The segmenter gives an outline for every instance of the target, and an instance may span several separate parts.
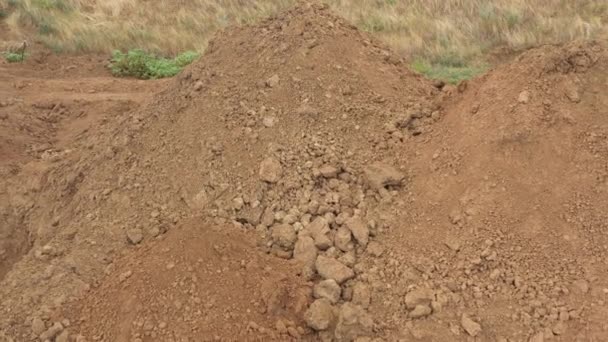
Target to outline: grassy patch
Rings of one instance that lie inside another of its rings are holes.
[[[28,56],[28,54],[27,53],[23,54],[19,53],[7,52],[3,54],[3,55],[6,61],[7,61],[10,63],[23,62]]]
[[[157,56],[140,49],[135,49],[124,53],[120,51],[114,51],[111,62],[109,67],[115,76],[124,77],[134,77],[142,79],[155,79],[175,76],[187,65],[191,63],[199,57],[199,53],[192,51],[188,51],[183,53],[172,59]]]
[[[361,29],[372,33],[412,60],[421,59],[431,65],[428,69],[467,70],[471,61],[484,60],[485,56],[496,49],[514,51],[549,43],[562,43],[577,39],[588,39],[608,37],[608,2],[595,0],[350,0],[322,0],[338,13],[357,25]],[[0,0],[0,9],[8,18],[4,21],[15,32],[36,32],[36,38],[56,51],[84,53],[92,52],[109,53],[114,49],[128,50],[133,47],[139,47],[147,51],[161,52],[173,55],[186,50],[202,51],[215,31],[230,24],[248,24],[296,4],[298,0],[189,0],[185,2],[130,0],[85,1],[81,0]]]
[[[475,66],[463,64],[454,65],[433,63],[420,59],[411,64],[412,69],[422,74],[431,79],[437,80],[441,80],[447,83],[456,84],[463,80],[470,79],[481,74],[487,70],[487,66]]]

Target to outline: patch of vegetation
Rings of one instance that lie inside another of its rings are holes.
[[[487,66],[475,66],[463,64],[454,65],[446,64],[431,63],[425,60],[420,60],[420,59],[411,64],[411,68],[431,79],[437,80],[441,80],[447,83],[456,84],[463,80],[471,79],[483,73],[487,70]]]
[[[7,52],[3,54],[5,55],[4,56],[5,60],[10,63],[23,62],[28,56],[27,52],[23,54],[19,53]]]
[[[142,79],[155,79],[175,76],[186,66],[191,63],[199,57],[199,53],[192,51],[188,51],[183,53],[172,59],[157,56],[140,49],[135,49],[124,53],[120,51],[114,51],[112,55],[112,60],[109,66],[114,76],[125,77],[134,77]]]
[[[72,8],[72,7],[67,1],[63,0],[33,0],[32,2],[34,6],[35,6],[42,9],[50,10],[55,9],[63,12],[67,12],[73,9]]]

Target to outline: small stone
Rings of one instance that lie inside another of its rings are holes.
[[[154,226],[150,228],[149,232],[152,237],[156,237],[160,235],[161,233],[161,231],[159,227],[158,226]]]
[[[201,81],[197,81],[196,83],[195,81],[194,87],[193,87],[195,91],[199,91],[204,87],[204,83]]]
[[[276,123],[276,118],[274,117],[264,117],[262,122],[263,124],[266,128],[270,128],[274,126]]]
[[[343,226],[342,225],[336,232],[334,236],[334,245],[341,250],[345,252],[346,252],[353,249],[353,245],[351,242],[352,238],[351,231],[347,228]]]
[[[37,317],[32,320],[32,326],[31,324],[32,332],[37,336],[38,336],[43,333],[46,329],[45,323],[39,318]]]
[[[297,237],[296,233],[294,229],[291,225],[287,224],[280,224],[278,225],[274,225],[271,229],[271,238],[274,244],[284,249],[289,250],[293,248]]]
[[[371,255],[375,257],[381,257],[384,252],[384,247],[379,243],[375,241],[371,241],[368,245],[366,251]]]
[[[128,242],[134,245],[136,245],[140,243],[143,239],[143,232],[141,229],[137,228],[133,228],[128,230],[127,231],[127,238]]]
[[[119,275],[119,282],[122,283],[132,276],[132,271],[130,270],[124,272]]]
[[[55,339],[55,342],[68,342],[69,340],[69,332],[66,330],[65,330],[59,334]]]
[[[293,258],[301,262],[305,265],[312,267],[315,263],[317,256],[318,252],[313,239],[308,236],[299,236],[297,241],[296,241],[293,253]]]
[[[325,178],[336,178],[340,170],[337,168],[333,166],[328,165],[324,165],[319,168],[319,170],[320,174]]]
[[[518,102],[523,104],[527,104],[529,102],[530,98],[530,92],[526,90],[525,90],[521,92],[518,97]]]
[[[267,87],[273,88],[279,85],[280,81],[279,75],[275,74],[274,75],[267,79],[265,83]]]
[[[354,278],[355,275],[352,269],[343,264],[335,259],[319,255],[316,260],[315,265],[317,272],[325,279],[331,279],[335,280],[339,284],[341,284],[347,280]]]
[[[364,170],[364,175],[367,182],[370,187],[375,190],[379,190],[388,186],[400,186],[402,182],[405,177],[400,171],[393,167],[389,165],[382,163],[377,162],[368,166]]]
[[[271,183],[275,183],[279,181],[282,175],[282,167],[279,161],[273,157],[269,157],[262,161],[260,165],[259,173],[260,179],[266,182]]]
[[[434,292],[427,288],[417,288],[406,294],[405,298],[405,302],[406,308],[411,310],[415,308],[419,305],[430,305],[431,301],[435,300]]]
[[[429,306],[425,305],[418,305],[409,313],[409,317],[415,319],[424,317],[428,316],[432,313],[432,309]]]
[[[352,303],[360,306],[364,308],[368,308],[371,303],[371,290],[369,286],[363,283],[359,282],[353,286]]]
[[[332,246],[332,242],[328,235],[329,231],[330,231],[329,224],[325,218],[321,217],[318,217],[309,224],[306,228],[311,234],[315,242],[316,247],[322,250],[325,250]]]
[[[358,338],[372,335],[373,329],[373,321],[370,315],[360,306],[349,303],[344,303],[341,308],[334,334],[338,341],[352,341]]]
[[[559,321],[553,326],[552,331],[555,335],[563,335],[566,331],[566,326],[564,322],[563,321]]]
[[[47,340],[51,340],[61,333],[62,332],[64,328],[61,323],[57,322],[39,336],[39,338],[43,341]]]
[[[360,245],[364,247],[368,245],[369,239],[369,229],[367,225],[363,221],[358,218],[349,218],[345,223],[346,227],[351,231],[355,239]]]
[[[454,251],[459,251],[461,247],[461,243],[459,239],[452,237],[448,237],[445,242],[445,245],[449,248]]]
[[[236,210],[240,210],[242,209],[244,205],[244,201],[243,198],[239,197],[233,199],[233,208]]]
[[[296,328],[292,327],[288,327],[287,329],[287,333],[292,337],[297,340],[299,340],[301,339],[301,335],[299,331]]]
[[[356,256],[354,250],[350,250],[338,258],[338,260],[347,266],[352,268],[353,267],[355,266],[356,260]]]
[[[474,337],[478,335],[482,330],[481,325],[478,323],[474,321],[465,314],[463,314],[461,318],[461,325],[466,332],[471,336]]]
[[[500,276],[501,272],[501,270],[499,269],[495,269],[490,273],[489,277],[491,280],[495,280]]]
[[[544,334],[543,332],[539,332],[530,337],[529,342],[544,342]]]
[[[335,280],[331,279],[327,279],[320,282],[315,285],[313,290],[313,294],[315,298],[324,298],[328,300],[332,304],[336,304],[340,298],[341,292],[341,288],[339,284]]]
[[[589,284],[586,280],[582,279],[581,279],[573,282],[574,291],[580,294],[585,294],[589,292]]]
[[[317,331],[325,330],[329,327],[331,323],[334,319],[333,309],[330,303],[327,299],[316,299],[310,306],[304,314],[304,319],[308,326],[313,329]]]
[[[279,334],[286,334],[287,332],[287,327],[283,321],[284,320],[278,319],[275,325],[275,327],[276,329]]]

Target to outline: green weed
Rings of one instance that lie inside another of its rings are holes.
[[[452,84],[456,84],[463,80],[474,78],[476,76],[481,74],[486,71],[487,67],[482,65],[478,66],[474,66],[463,64],[456,65],[431,63],[425,60],[420,60],[420,59],[411,64],[411,68],[431,79],[440,80]]]
[[[4,56],[5,60],[10,63],[23,62],[28,56],[27,52],[23,54],[19,53],[7,52],[3,54],[5,55]]]
[[[146,52],[140,49],[135,49],[124,53],[120,51],[114,51],[112,55],[112,59],[109,67],[111,71],[115,76],[124,77],[134,77],[142,79],[155,79],[175,76],[187,65],[191,63],[199,57],[199,53],[192,51],[188,51],[183,53],[172,59],[157,56]]]

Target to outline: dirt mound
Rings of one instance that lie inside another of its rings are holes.
[[[431,129],[428,124],[440,117],[428,100],[437,90],[430,83],[405,69],[401,60],[379,44],[318,5],[303,5],[254,27],[232,29],[220,34],[201,61],[190,67],[145,108],[90,130],[69,145],[70,153],[64,153],[38,171],[12,178],[6,196],[25,200],[6,204],[5,212],[13,219],[4,229],[11,233],[26,227],[34,242],[30,252],[12,267],[2,281],[2,329],[19,339],[58,334],[63,320],[51,313],[98,286],[108,266],[123,262],[117,255],[128,246],[163,238],[164,234],[192,216],[210,217],[217,226],[231,225],[255,230],[262,250],[285,259],[295,258],[299,275],[311,280],[307,305],[313,300],[312,285],[324,278],[334,281],[332,288],[352,288],[357,256],[362,254],[371,236],[384,229],[366,214],[382,197],[398,191],[406,174],[387,163],[372,165],[372,161],[391,159],[395,148]],[[328,325],[338,325],[337,334],[371,334],[369,315],[357,307],[337,305],[326,311],[325,322],[303,324],[293,317],[279,315],[254,323],[259,334],[269,327],[263,324],[278,319],[287,321],[286,336],[312,333],[311,325],[333,334]],[[342,322],[338,317],[354,314],[365,326]],[[41,179],[35,192],[22,185],[25,179]],[[110,305],[105,310],[90,313],[98,318],[118,311]],[[112,330],[106,336],[125,336],[123,330]],[[393,128],[387,133],[383,132],[388,123]],[[72,333],[79,331],[77,326],[67,329]],[[309,321],[319,317],[310,312]],[[112,291],[112,281],[104,289]],[[108,296],[102,292],[95,292],[95,296]],[[161,289],[162,283],[151,287]]]
[[[606,237],[604,233],[606,203],[606,130],[608,119],[603,110],[608,100],[602,90],[607,82],[608,54],[604,43],[570,44],[563,47],[549,46],[529,51],[510,64],[502,66],[460,88],[464,93],[445,103],[446,112],[443,120],[435,125],[427,144],[416,145],[416,157],[408,159],[414,176],[409,189],[413,196],[406,214],[395,213],[388,221],[396,229],[386,242],[394,253],[387,266],[377,265],[384,277],[374,276],[375,280],[389,283],[390,289],[381,295],[373,312],[382,313],[390,326],[410,325],[404,334],[412,334],[424,340],[449,341],[473,334],[482,340],[524,340],[539,341],[552,338],[587,341],[606,337],[605,325],[599,323],[607,316],[604,306],[608,280],[606,276]],[[388,301],[408,294],[403,289],[414,286],[431,291],[437,300],[444,298],[450,308],[440,307],[430,320],[410,323],[394,313],[406,309],[407,304]],[[480,332],[464,323],[463,314],[480,324]]]
[[[206,55],[176,78],[141,110],[119,115],[70,141],[51,163],[31,162],[33,171],[7,179],[6,233],[26,230],[34,242],[31,251],[16,263],[3,263],[8,272],[0,285],[0,329],[17,340],[98,340],[102,341],[315,339],[344,341],[378,339],[537,341],[552,338],[591,340],[605,336],[606,256],[606,117],[603,113],[608,63],[605,43],[540,48],[472,82],[440,90],[408,70],[397,56],[320,5],[304,4],[255,26],[228,29],[211,42]]]
[[[213,340],[219,337],[229,340],[250,340],[253,334],[277,339],[274,329],[263,330],[263,326],[285,325],[285,333],[299,338],[303,333],[302,328],[296,329],[297,324],[301,324],[301,315],[307,304],[309,288],[303,286],[296,276],[294,268],[287,266],[278,259],[256,252],[254,235],[239,231],[202,224],[198,219],[185,224],[174,233],[137,250],[111,265],[107,271],[109,279],[89,294],[82,305],[85,309],[81,313],[74,307],[66,309],[67,317],[76,320],[82,320],[81,334],[95,338],[111,341],[131,341],[136,338],[158,340]],[[285,318],[280,324],[271,318],[279,315]]]

